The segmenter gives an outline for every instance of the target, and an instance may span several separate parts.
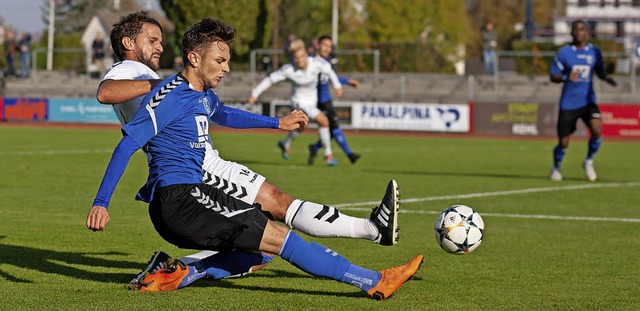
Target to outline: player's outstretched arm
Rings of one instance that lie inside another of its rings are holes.
[[[358,88],[359,84],[359,81],[354,79],[348,79],[348,83],[347,84],[354,88]]]
[[[279,119],[279,124],[278,128],[285,131],[289,131],[297,129],[305,129],[308,124],[309,120],[306,114],[299,110],[294,110],[288,115]]]
[[[89,212],[87,216],[86,225],[89,230],[96,231],[104,231],[108,222],[109,222],[110,218],[107,208],[102,206],[93,206]]]
[[[96,97],[98,101],[103,104],[117,104],[145,95],[150,92],[153,87],[163,80],[105,80],[99,85]]]
[[[594,66],[594,70],[597,76],[602,80],[615,87],[617,85],[616,81],[607,74],[602,56],[600,49],[596,48],[595,50],[596,56],[596,62]]]
[[[141,147],[126,133],[114,150],[110,161],[106,169],[103,179],[93,203],[92,207],[87,216],[86,224],[88,229],[94,231],[104,231],[110,218],[107,208],[120,178],[123,174],[131,156]]]
[[[612,78],[609,76],[608,76],[603,79],[603,80],[612,86],[616,87],[617,85],[616,81]]]
[[[550,81],[555,83],[559,83],[564,82],[562,74],[551,74],[550,77]]]
[[[272,73],[266,77],[257,85],[251,90],[251,94],[248,100],[248,104],[254,104],[261,93],[262,93],[269,88],[274,84],[284,80],[287,78],[283,72],[283,66],[280,69]]]

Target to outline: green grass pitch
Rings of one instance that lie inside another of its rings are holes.
[[[267,268],[246,277],[221,281],[202,280],[182,290],[160,293],[143,293],[124,290],[124,286],[146,263],[153,251],[162,249],[177,257],[192,253],[164,242],[153,229],[145,205],[132,199],[146,179],[146,165],[142,153],[135,154],[118,186],[110,207],[111,219],[106,232],[95,233],[85,229],[85,219],[113,149],[121,136],[117,129],[81,129],[1,125],[0,129],[0,299],[3,310],[200,310],[205,309],[239,310],[548,310],[640,310],[640,168],[640,143],[605,140],[595,162],[600,179],[594,183],[586,181],[580,164],[586,152],[586,140],[573,138],[563,165],[564,182],[548,181],[554,140],[491,139],[446,136],[418,137],[371,135],[348,135],[352,149],[363,154],[360,162],[352,166],[334,143],[338,167],[328,167],[320,161],[314,166],[306,165],[307,145],[318,137],[306,132],[294,144],[291,160],[282,160],[275,143],[285,135],[279,132],[260,133],[238,131],[211,134],[223,157],[244,164],[266,176],[268,180],[300,198],[338,206],[344,213],[364,218],[381,197],[389,179],[397,179],[404,200],[400,216],[400,243],[393,247],[383,247],[364,240],[336,239],[312,239],[342,254],[358,265],[378,270],[402,264],[420,252],[426,256],[423,268],[388,301],[374,301],[352,286],[329,280],[310,277],[277,257]],[[458,256],[443,252],[434,239],[433,224],[438,212],[453,204],[468,204],[483,216],[486,226],[483,244],[470,255]]]

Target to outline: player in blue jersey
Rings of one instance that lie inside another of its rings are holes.
[[[297,199],[267,181],[265,177],[238,163],[222,159],[215,148],[207,148],[205,152],[204,181],[249,204],[259,203],[263,211],[274,219],[285,223],[292,228],[316,237],[345,237],[369,239],[383,245],[394,245],[398,238],[397,213],[399,206],[399,193],[396,181],[391,181],[381,202],[372,212],[369,218],[357,218],[342,214],[335,207]],[[144,12],[136,12],[123,17],[114,25],[111,35],[113,49],[120,61],[111,67],[98,88],[97,97],[101,103],[112,104],[117,115],[123,126],[132,120],[142,101],[142,97],[151,91],[151,87],[161,81],[152,69],[159,68],[159,57],[162,51],[162,36],[160,24],[154,19]],[[269,262],[270,258],[266,256],[245,256],[242,260],[234,256],[221,255],[211,251],[204,251],[199,253],[180,258],[180,261],[204,271],[203,277],[218,279],[251,272]],[[166,261],[174,260],[167,253],[160,251],[152,256],[147,267],[130,282],[134,285],[148,274],[162,267]]]
[[[318,107],[327,117],[329,121],[329,127],[331,132],[331,136],[338,144],[349,159],[352,164],[356,162],[360,158],[360,154],[354,153],[351,151],[346,138],[339,124],[339,119],[333,106],[328,75],[321,74],[317,88],[318,92]],[[332,38],[327,35],[323,35],[318,40],[319,47],[317,52],[319,56],[328,61],[332,58],[333,46]],[[319,149],[323,147],[322,141],[319,140],[314,144],[309,145],[309,157],[308,161],[309,165],[313,164]],[[354,79],[349,79],[339,76],[338,77],[340,84],[349,85],[355,88],[359,87],[359,82]]]
[[[571,34],[573,39],[572,43],[561,48],[552,62],[550,72],[550,81],[557,83],[563,83],[562,92],[559,105],[559,114],[557,126],[558,143],[553,151],[554,162],[549,179],[556,181],[562,181],[561,164],[569,144],[570,135],[575,131],[578,119],[582,120],[589,129],[591,133],[588,143],[588,150],[583,166],[588,180],[594,181],[598,178],[593,165],[593,159],[601,144],[602,123],[593,86],[593,77],[594,73],[602,80],[613,86],[617,86],[615,80],[608,76],[605,70],[601,50],[587,42],[588,36],[588,25],[584,20],[573,21]]]
[[[209,119],[221,125],[237,128],[275,128],[290,130],[306,126],[308,119],[301,111],[294,111],[291,115],[278,119],[254,114],[222,105],[213,90],[229,71],[229,45],[235,35],[235,30],[223,22],[207,18],[189,28],[184,35],[182,44],[184,68],[180,73],[161,82],[142,100],[142,104],[132,120],[122,128],[123,138],[115,149],[86,222],[88,229],[96,231],[103,231],[110,219],[107,208],[116,185],[133,153],[144,147],[148,154],[149,174],[147,182],[135,197],[148,203],[151,220],[161,237],[178,247],[218,251],[231,257],[251,256],[254,251],[276,254],[306,272],[357,286],[374,299],[388,299],[400,286],[417,272],[423,260],[423,255],[417,256],[407,264],[378,272],[356,266],[340,255],[318,244],[306,242],[287,228],[273,223],[260,208],[260,204],[249,204],[202,180],[205,152],[212,144],[208,133]],[[172,260],[156,272],[143,277],[139,290],[171,290],[200,277],[203,272],[178,260]]]

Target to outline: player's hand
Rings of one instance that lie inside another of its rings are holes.
[[[611,77],[607,77],[603,80],[606,82],[611,85],[611,86],[616,87],[617,85],[616,81],[612,78]]]
[[[254,104],[256,101],[256,97],[252,96],[250,96],[247,101],[250,104]]]
[[[343,93],[343,89],[335,89],[335,93],[336,97],[341,97]]]
[[[577,71],[573,71],[569,74],[568,79],[569,81],[576,82],[579,80],[579,74],[581,74]]]
[[[359,84],[359,81],[354,79],[349,79],[348,82],[349,85],[354,88],[358,88]]]
[[[285,131],[289,131],[297,129],[301,129],[301,130],[305,129],[309,122],[307,115],[303,112],[299,110],[293,110],[290,114],[284,117],[279,119],[279,126],[278,128]]]
[[[96,231],[104,231],[108,222],[109,222],[110,218],[107,208],[100,206],[93,206],[89,212],[87,216],[86,225],[89,230]]]

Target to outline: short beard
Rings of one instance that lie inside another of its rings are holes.
[[[155,64],[153,61],[153,55],[152,55],[148,58],[144,57],[144,55],[139,55],[138,59],[139,57],[140,62],[144,64],[150,68],[154,71],[157,71],[159,68],[159,64]]]

